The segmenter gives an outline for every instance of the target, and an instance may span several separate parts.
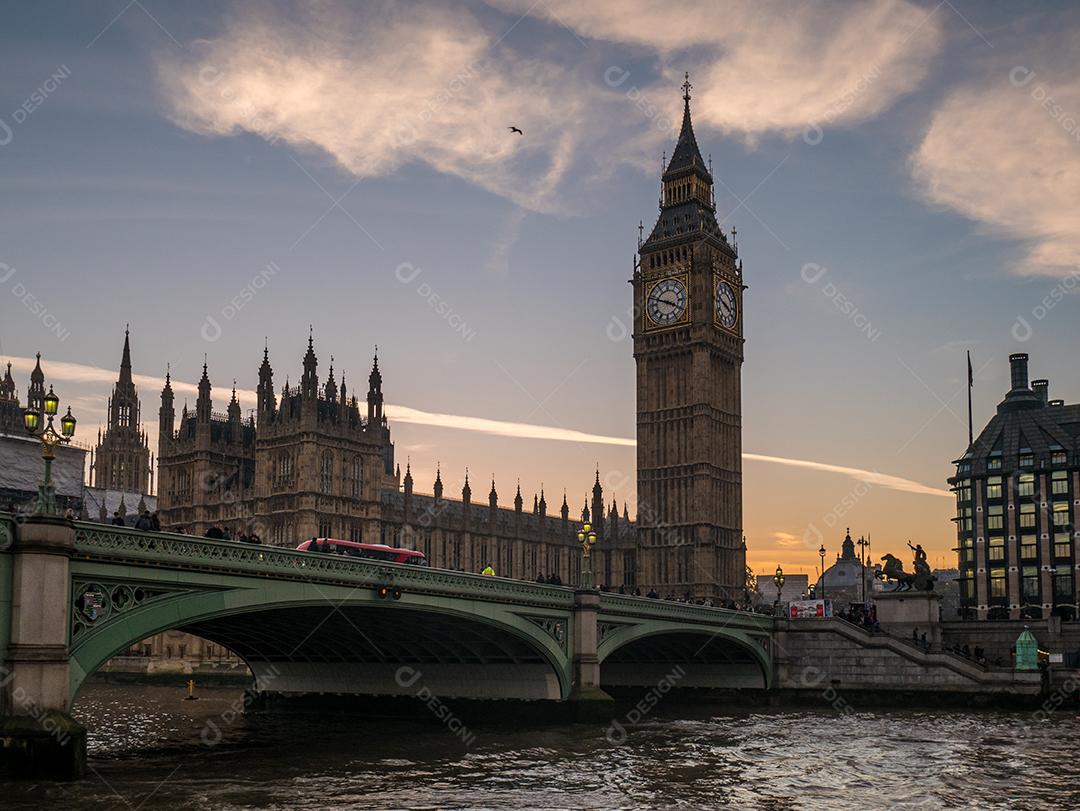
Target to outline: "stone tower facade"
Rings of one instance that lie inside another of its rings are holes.
[[[638,535],[642,570],[639,582],[664,594],[739,601],[744,598],[745,554],[742,532],[741,441],[741,367],[743,360],[743,274],[737,251],[716,222],[712,172],[701,156],[691,123],[689,79],[684,83],[684,116],[676,148],[663,174],[659,216],[651,233],[641,244],[632,282],[635,314],[634,351],[637,373]]]
[[[152,493],[153,467],[147,436],[140,426],[140,403],[132,377],[129,333],[125,329],[125,337],[118,379],[108,403],[108,420],[105,432],[99,431],[97,444],[91,458],[91,469],[93,476],[93,487],[141,493]]]

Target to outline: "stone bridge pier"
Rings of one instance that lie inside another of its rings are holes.
[[[75,533],[72,523],[60,517],[40,516],[6,525],[0,540],[7,545],[11,554],[0,556],[0,600],[9,603],[0,615],[9,619],[0,625],[0,648],[5,649],[0,685],[0,775],[23,778],[42,777],[73,779],[82,776],[85,765],[86,731],[70,717],[70,660],[68,647],[70,606],[70,559],[75,549]]]

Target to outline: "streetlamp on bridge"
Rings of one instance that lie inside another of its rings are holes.
[[[781,599],[782,589],[785,579],[783,571],[779,563],[773,578],[775,584],[777,589],[777,594],[774,612],[776,616],[782,616],[782,604]]]
[[[597,542],[597,534],[593,531],[590,523],[584,523],[576,535],[582,547],[582,565],[581,586],[584,590],[593,588],[592,579],[592,564],[590,552],[590,547]]]
[[[59,398],[50,386],[49,393],[43,398],[43,412],[31,407],[24,410],[24,426],[29,434],[38,438],[42,446],[42,456],[45,461],[45,473],[43,482],[39,485],[38,500],[35,515],[53,515],[57,512],[54,486],[51,477],[51,467],[57,444],[68,444],[75,432],[77,419],[72,415],[70,405],[66,414],[60,418],[61,432],[57,433],[53,425],[54,419],[58,412]]]
[[[821,560],[820,595],[820,599],[824,600],[826,595],[825,594],[825,559],[826,551],[822,543],[818,551]]]

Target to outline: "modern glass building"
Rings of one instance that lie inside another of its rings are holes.
[[[1080,576],[1079,535],[1076,525],[1080,488],[1080,404],[1066,406],[1063,400],[1049,400],[1049,381],[1042,379],[1028,382],[1028,354],[1011,354],[1011,387],[993,417],[956,464],[956,475],[949,479],[957,499],[956,521],[961,614],[972,619],[1042,618],[1053,615],[1076,619]]]

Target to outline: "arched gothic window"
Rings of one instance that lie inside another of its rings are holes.
[[[357,456],[352,459],[351,474],[351,493],[352,497],[357,498],[361,497],[363,490],[363,460],[361,456]]]
[[[331,494],[333,485],[333,457],[330,451],[325,451],[322,457],[320,467],[320,491],[325,494]]]

